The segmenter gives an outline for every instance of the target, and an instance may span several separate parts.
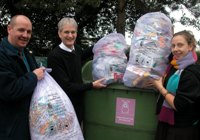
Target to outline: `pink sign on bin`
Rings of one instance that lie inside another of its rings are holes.
[[[118,97],[116,100],[116,110],[115,123],[129,125],[134,125],[135,113],[135,107],[136,101],[135,99],[123,98]]]

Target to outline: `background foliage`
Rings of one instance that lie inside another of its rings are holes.
[[[36,55],[41,56],[47,56],[50,51],[57,45],[61,42],[60,41],[57,35],[57,24],[60,19],[65,16],[71,17],[75,18],[79,25],[77,43],[81,45],[83,49],[92,45],[98,40],[107,34],[113,32],[118,32],[124,34],[127,32],[132,33],[136,22],[138,18],[146,13],[156,11],[160,11],[168,15],[169,15],[165,9],[166,6],[170,7],[173,10],[177,10],[180,4],[184,5],[194,14],[197,19],[200,18],[200,7],[199,0],[181,0],[177,1],[171,0],[105,0],[53,0],[49,1],[45,0],[1,0],[0,5],[0,38],[7,36],[6,27],[9,21],[12,16],[18,14],[22,14],[26,15],[30,18],[33,23],[33,35],[29,46],[33,49]],[[200,30],[200,21],[187,18],[183,16],[181,19],[182,24],[187,25],[192,25],[196,28]]]

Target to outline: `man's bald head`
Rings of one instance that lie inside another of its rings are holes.
[[[13,17],[12,18],[7,28],[8,34],[8,41],[14,46],[18,48],[22,48],[26,47],[26,46],[28,43],[31,37],[32,33],[32,24],[29,18],[23,15],[17,15]]]

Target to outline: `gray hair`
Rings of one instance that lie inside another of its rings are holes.
[[[58,31],[62,31],[63,27],[63,26],[67,25],[71,25],[75,27],[76,27],[77,30],[78,26],[78,25],[74,18],[71,18],[65,17],[61,19],[58,24]]]

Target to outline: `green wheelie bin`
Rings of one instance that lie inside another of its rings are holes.
[[[83,129],[85,140],[154,140],[155,133],[157,122],[157,120],[155,112],[156,102],[158,94],[153,90],[134,88],[130,88],[126,87],[122,84],[112,84],[107,87],[103,89],[93,89],[85,93],[84,100],[84,108],[85,106],[84,114],[84,118]],[[92,61],[88,61],[83,67],[82,72],[84,82],[92,82]]]

